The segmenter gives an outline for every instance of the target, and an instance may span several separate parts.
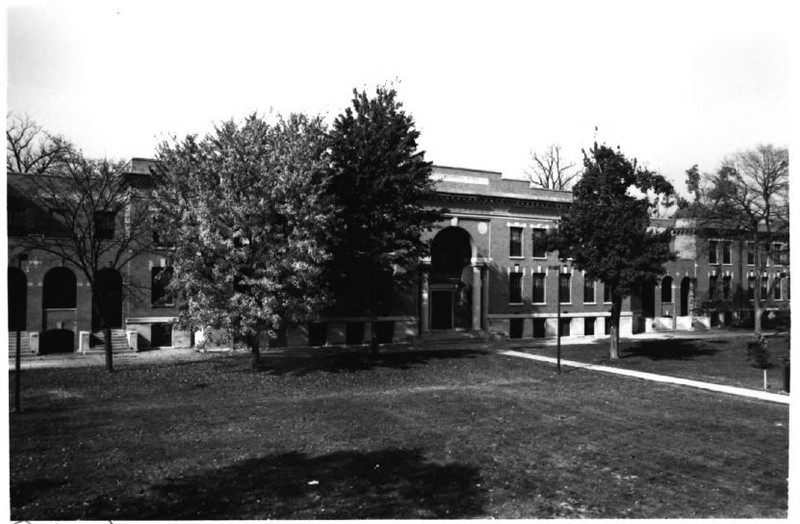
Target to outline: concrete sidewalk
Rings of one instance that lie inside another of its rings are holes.
[[[125,365],[129,363],[161,363],[182,362],[194,360],[201,360],[207,358],[212,353],[204,353],[192,348],[165,348],[156,350],[136,352],[124,352],[114,353],[113,358],[114,364],[121,363]],[[34,356],[26,356],[21,359],[21,369],[66,368],[105,366],[105,355],[101,352],[85,354],[75,353]],[[16,368],[14,358],[9,358],[8,370],[12,371]]]
[[[675,377],[611,367],[561,359],[561,366],[585,369],[609,373],[658,382],[680,385],[756,399],[785,404],[789,404],[789,394],[770,393],[763,391],[703,382]],[[518,358],[522,358],[544,362],[555,365],[558,363],[556,358],[530,354],[511,350],[498,350],[497,354]]]

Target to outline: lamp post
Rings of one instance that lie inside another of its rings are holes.
[[[15,326],[16,330],[15,368],[14,404],[15,412],[20,413],[22,412],[20,396],[21,385],[20,381],[21,367],[21,327],[19,324]],[[21,252],[18,256],[18,269],[22,271],[22,263],[28,259],[27,254]],[[15,300],[16,305],[21,304],[23,298],[19,296],[19,291],[17,288]]]
[[[557,370],[558,374],[561,374],[561,306],[560,285],[559,281],[559,294],[557,304]]]
[[[560,284],[561,265],[550,265],[548,268],[557,272],[557,290],[558,288],[557,297],[557,370],[558,374],[561,374],[561,282]]]

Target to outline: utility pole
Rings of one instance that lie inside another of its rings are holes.
[[[14,400],[15,413],[22,413],[21,402],[21,377],[21,325],[17,324],[16,329],[15,371]],[[21,252],[18,256],[18,269],[22,271],[22,262],[27,260],[27,254]],[[15,305],[17,308],[22,302],[22,297],[19,296],[19,290],[16,290]]]
[[[557,370],[558,374],[561,374],[561,282],[560,284],[561,264],[557,265],[552,265],[548,266],[548,269],[557,271],[557,347]]]

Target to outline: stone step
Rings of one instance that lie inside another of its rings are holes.
[[[134,350],[129,346],[126,331],[121,329],[112,329],[111,332],[112,352],[116,353],[125,352],[131,352]],[[84,352],[88,354],[97,353],[103,353],[105,350],[105,337],[104,332],[100,332],[92,333],[90,338],[91,342],[90,348]]]
[[[27,356],[34,356],[34,354],[30,347],[30,337],[28,332],[24,331],[20,333],[20,353],[23,358]],[[16,352],[16,338],[17,332],[9,332],[8,340],[9,358],[15,358]]]

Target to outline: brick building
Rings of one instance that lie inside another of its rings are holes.
[[[436,188],[434,205],[448,209],[444,219],[430,235],[431,257],[421,262],[417,287],[397,296],[391,315],[381,316],[373,327],[369,316],[328,317],[310,326],[295,326],[272,344],[294,346],[357,343],[369,340],[373,328],[381,341],[404,341],[413,337],[455,333],[536,339],[556,336],[560,324],[562,336],[603,336],[609,332],[610,298],[602,282],[590,280],[546,249],[544,238],[570,206],[572,193],[532,188],[527,181],[503,179],[500,172],[433,166]],[[32,190],[23,174],[8,176],[9,269],[9,331],[23,330],[23,348],[33,352],[87,350],[92,344],[93,326],[90,289],[78,270],[42,253],[22,253],[16,238],[22,234],[48,234],[48,210],[36,209],[25,195]],[[653,220],[653,228],[673,228],[678,260],[669,263],[662,281],[623,302],[620,335],[659,329],[698,329],[733,320],[736,312],[701,309],[700,304],[709,304],[709,291],[719,289],[724,298],[761,286],[748,263],[747,245],[720,238],[704,240],[691,220]],[[176,307],[157,276],[169,268],[170,249],[158,247],[132,261],[123,272],[109,275],[106,283],[119,291],[114,324],[115,346],[143,349],[171,346],[188,347],[200,341],[202,335],[173,329]],[[774,260],[764,279],[778,279],[773,301],[789,306],[788,260]],[[149,183],[149,160],[133,159],[127,166],[126,176],[134,187],[145,188]],[[126,292],[131,283],[143,293]]]

